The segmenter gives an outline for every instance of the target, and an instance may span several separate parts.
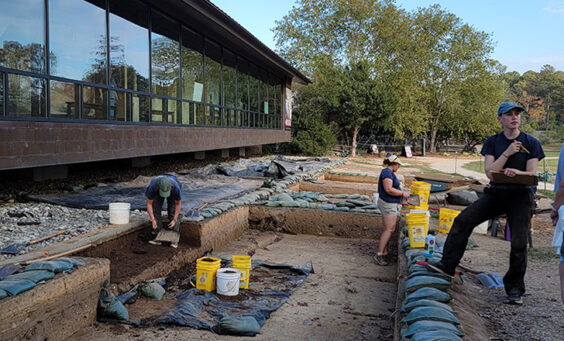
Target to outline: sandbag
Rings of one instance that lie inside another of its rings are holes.
[[[8,296],[8,293],[4,290],[0,289],[0,299],[4,298]]]
[[[448,305],[447,304],[432,300],[424,299],[420,299],[422,300],[413,301],[401,307],[401,312],[408,313],[415,308],[420,307],[427,306],[431,306],[444,309],[450,312],[453,312],[452,308]]]
[[[440,290],[444,290],[450,287],[451,282],[441,278],[430,276],[416,276],[409,279],[405,282],[405,289],[407,294],[411,293],[420,288],[428,287],[435,288]]]
[[[447,200],[450,204],[454,205],[458,205],[467,206],[479,199],[478,198],[478,194],[474,191],[464,190],[458,190],[460,191],[456,191],[448,193]]]
[[[415,334],[411,337],[410,341],[431,341],[429,340],[438,341],[464,341],[460,337],[453,333],[445,330],[434,330],[430,331],[427,331]]]
[[[165,292],[165,290],[160,284],[153,282],[151,283],[146,283],[141,285],[140,288],[141,294],[145,295],[144,296],[152,298],[157,300],[161,300]]]
[[[98,304],[97,309],[97,314],[99,318],[108,318],[122,320],[127,320],[129,316],[127,310],[121,302],[111,293],[106,289],[110,281],[106,280],[103,285],[103,287],[100,292]]]
[[[412,309],[402,320],[403,324],[404,323],[410,324],[417,321],[422,320],[440,321],[455,324],[460,324],[460,322],[453,313],[441,308],[430,306],[424,306]]]
[[[56,260],[61,261],[69,262],[74,265],[77,266],[84,266],[85,264],[86,263],[82,260],[77,258],[65,257],[59,257],[61,258],[56,258]]]
[[[32,281],[35,283],[53,278],[55,276],[54,272],[47,270],[29,270],[31,271],[26,271],[16,274],[11,275],[5,278],[7,280],[11,280],[24,279]]]
[[[410,294],[405,298],[403,303],[404,305],[416,300],[425,299],[435,300],[440,302],[447,303],[452,299],[451,295],[436,288],[425,287],[416,290]]]
[[[415,322],[411,324],[406,328],[401,330],[402,339],[410,340],[408,339],[416,334],[421,333],[428,331],[438,331],[443,330],[451,332],[456,335],[461,337],[465,335],[465,333],[461,331],[453,324],[445,322],[439,321],[421,320]]]
[[[33,281],[25,279],[19,279],[9,280],[5,279],[0,282],[0,289],[5,291],[12,296],[18,295],[20,293],[28,290],[32,288],[36,285]]]
[[[74,265],[70,262],[54,260],[49,261],[41,261],[31,264],[26,267],[24,271],[37,270],[48,270],[57,273],[65,271],[66,272],[72,272]]]
[[[444,279],[448,281],[451,281],[452,277],[445,274],[434,272],[433,272],[426,270],[415,270],[409,274],[407,278],[409,279],[420,276],[429,276]]]
[[[219,321],[218,327],[219,334],[226,334],[248,336],[253,336],[260,332],[261,327],[255,318],[251,316],[240,316],[242,317],[224,316]]]

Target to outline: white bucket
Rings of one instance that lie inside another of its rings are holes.
[[[229,268],[221,268],[217,270],[217,285],[216,289],[218,294],[229,296],[234,296],[238,295],[239,291],[239,284],[241,275],[239,269]]]
[[[130,207],[130,203],[109,203],[109,216],[110,224],[129,224]]]

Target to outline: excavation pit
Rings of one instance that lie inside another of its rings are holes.
[[[264,234],[265,246],[281,238],[278,233],[256,231],[282,231],[294,234],[306,234],[346,238],[378,239],[381,222],[380,215],[293,208],[270,208],[252,205],[235,208],[214,217],[198,222],[182,222],[181,235],[178,250],[167,246],[158,246],[147,244],[152,237],[149,223],[142,221],[132,221],[128,226],[110,226],[64,247],[70,249],[90,242],[93,246],[75,256],[83,257],[89,264],[93,263],[105,269],[96,277],[87,267],[61,278],[56,278],[25,293],[7,300],[15,302],[26,297],[30,304],[35,304],[38,297],[51,297],[52,305],[52,315],[62,314],[61,309],[69,309],[57,302],[71,301],[82,306],[84,311],[74,314],[83,318],[79,321],[69,319],[69,323],[65,320],[57,321],[62,327],[46,327],[28,335],[58,339],[62,339],[94,322],[98,293],[104,280],[110,279],[110,290],[116,294],[124,293],[136,284],[159,277],[169,276],[170,281],[166,288],[173,291],[189,289],[191,285],[186,279],[194,272],[195,260],[208,251],[228,250],[233,247],[232,254],[253,254],[260,245],[247,242],[245,247],[236,239],[243,234]],[[139,298],[140,305],[127,305],[130,315],[143,321],[149,321],[174,305],[174,299],[167,298],[157,302],[144,298]],[[91,296],[87,298],[65,287],[64,283],[71,278],[92,286],[89,290]],[[23,319],[15,320],[8,316],[4,316],[5,325],[20,326]],[[63,282],[61,291],[53,292],[52,283]],[[44,318],[36,315],[35,320],[25,322],[43,325]],[[260,283],[260,272],[251,276],[251,282]],[[11,339],[5,328],[2,339]],[[238,298],[224,298],[228,300],[245,299],[243,295]],[[57,254],[56,248],[52,247],[50,254]],[[65,330],[65,335],[61,334],[60,330]],[[279,262],[288,262],[281,258]],[[51,331],[58,330],[57,334]]]

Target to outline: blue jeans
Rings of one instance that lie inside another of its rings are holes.
[[[503,279],[507,295],[523,295],[525,291],[524,277],[527,265],[527,238],[530,228],[531,208],[534,204],[533,192],[529,188],[517,189],[504,189],[486,188],[484,196],[467,207],[455,218],[453,225],[444,245],[442,263],[448,273],[453,273],[464,253],[468,240],[474,228],[484,221],[506,214],[510,228],[511,238],[511,246],[509,264],[509,269]]]
[[[161,214],[164,203],[164,198],[158,195],[157,195],[152,204],[153,212],[157,224],[157,228],[154,233],[158,233],[163,226],[163,223]],[[169,196],[167,199],[167,213],[169,221],[172,221],[174,217],[176,202]],[[177,220],[175,225],[173,229],[175,232],[179,232],[180,224],[178,220]]]

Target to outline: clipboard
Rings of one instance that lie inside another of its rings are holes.
[[[538,180],[539,180],[538,176],[534,175],[517,175],[513,177],[506,176],[503,172],[492,172],[493,182],[498,183],[523,184],[522,185],[534,186],[538,185]]]

